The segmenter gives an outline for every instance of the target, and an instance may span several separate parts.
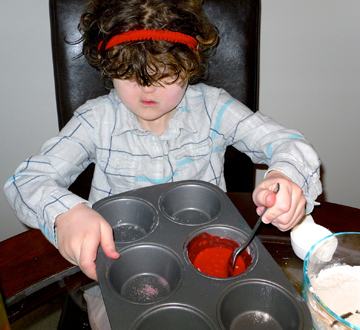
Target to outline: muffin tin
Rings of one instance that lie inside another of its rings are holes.
[[[227,278],[215,278],[202,273],[195,268],[190,261],[187,252],[188,245],[194,237],[205,232],[211,235],[234,240],[241,245],[252,230],[223,191],[214,185],[200,181],[182,181],[182,182],[162,184],[135,190],[109,197],[95,203],[93,208],[107,220],[114,230],[116,249],[122,255],[118,260],[107,258],[100,245],[96,262],[98,278],[112,329],[131,330],[163,329],[172,330],[185,329],[189,330],[282,329],[287,330],[312,329],[311,317],[306,304],[257,237],[253,241],[246,250],[252,257],[251,265],[240,275]]]

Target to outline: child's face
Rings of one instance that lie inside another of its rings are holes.
[[[162,134],[165,130],[169,119],[173,114],[174,110],[185,94],[187,83],[176,82],[172,84],[165,84],[166,80],[161,80],[162,86],[140,86],[135,80],[129,79],[113,79],[114,87],[119,97],[125,106],[136,115],[139,122],[144,129],[151,131],[158,135]]]

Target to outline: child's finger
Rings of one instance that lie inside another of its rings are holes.
[[[254,196],[254,203],[259,207],[266,207],[268,208],[274,206],[276,202],[276,194],[271,190],[265,188],[263,189],[259,189],[255,195]]]
[[[104,222],[101,226],[101,245],[104,252],[107,256],[111,258],[116,259],[120,257],[120,255],[116,250],[116,249],[113,236],[113,232],[111,226],[106,222]]]
[[[80,252],[78,264],[81,269],[84,273],[85,275],[94,280],[97,281],[96,266],[95,262],[97,254],[98,246],[99,246],[98,242],[95,241],[91,239],[86,239],[82,244],[80,250]]]
[[[273,221],[273,225],[280,229],[280,230],[285,231],[290,229],[296,225],[303,218],[305,214],[305,207],[306,201],[304,197],[302,200],[297,203],[295,203],[295,207],[288,211],[290,212],[285,213],[278,218]]]

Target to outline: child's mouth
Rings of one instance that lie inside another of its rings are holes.
[[[156,102],[152,100],[148,100],[144,99],[146,100],[141,100],[141,103],[146,106],[152,106],[156,104],[158,102]]]

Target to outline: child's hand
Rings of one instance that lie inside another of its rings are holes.
[[[119,253],[115,249],[112,228],[101,215],[84,204],[78,204],[67,212],[58,216],[55,223],[57,228],[58,245],[61,255],[72,264],[78,265],[83,272],[91,279],[97,280],[95,259],[96,261],[97,251],[100,243],[106,255],[111,258],[116,259],[120,257]]]
[[[266,206],[269,208],[265,213],[262,219],[263,223],[271,223],[282,231],[285,231],[290,229],[304,217],[306,200],[304,196],[301,188],[287,177],[281,173],[276,171],[270,171],[263,182],[256,187],[253,193],[253,200],[257,207],[257,212],[260,216]],[[273,191],[278,182],[280,185],[280,190],[276,195]]]

